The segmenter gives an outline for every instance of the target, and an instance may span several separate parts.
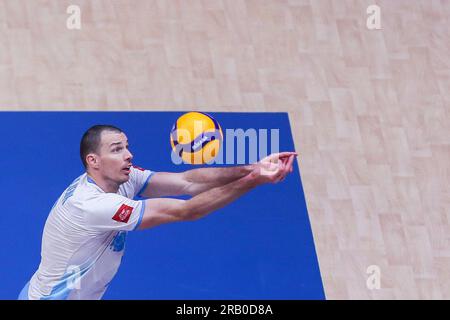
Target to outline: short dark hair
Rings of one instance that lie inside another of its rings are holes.
[[[81,140],[80,145],[80,155],[83,165],[87,170],[86,156],[91,153],[97,153],[101,142],[101,135],[103,131],[109,131],[113,132],[122,133],[123,131],[115,126],[109,125],[94,125],[85,132]]]

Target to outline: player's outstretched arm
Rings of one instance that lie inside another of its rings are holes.
[[[170,199],[149,199],[144,201],[146,205],[142,221],[138,229],[147,229],[164,223],[195,220],[205,216],[210,213],[227,205],[257,186],[266,183],[276,183],[283,180],[288,173],[292,171],[292,166],[294,155],[282,158],[274,155],[268,157],[263,161],[254,166],[252,171],[247,175],[239,179],[220,187],[213,188],[197,195],[188,200]],[[276,158],[282,161],[271,161]]]
[[[261,164],[269,159],[273,161],[280,160],[286,160],[291,156],[295,156],[296,152],[283,152],[270,155],[259,162],[249,165],[244,166],[224,167],[215,168],[211,167],[188,170],[183,173],[183,179],[187,182],[190,195],[195,195],[210,189],[224,185],[241,178],[245,176],[255,169],[255,166],[261,166]]]
[[[154,198],[168,196],[172,196],[187,195],[194,196],[207,190],[224,185],[243,177],[252,171],[252,165],[248,165],[244,166],[224,167],[212,167],[193,169],[178,173],[172,172],[156,172],[153,176],[150,183],[144,191],[142,195],[147,198]]]
[[[292,156],[296,156],[296,152],[282,152],[270,155],[259,162],[249,165],[236,166],[230,167],[208,167],[188,170],[180,173],[164,172],[159,172],[155,173],[143,194],[145,198],[155,198],[169,196],[189,195],[194,196],[211,189],[228,184],[245,176],[251,172],[258,166],[262,166],[265,162],[278,160],[285,161]]]

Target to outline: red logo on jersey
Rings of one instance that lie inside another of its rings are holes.
[[[123,204],[116,213],[113,217],[112,219],[119,222],[127,223],[131,215],[134,208]]]
[[[132,165],[132,167],[141,171],[145,171],[145,169],[141,167],[134,165]]]

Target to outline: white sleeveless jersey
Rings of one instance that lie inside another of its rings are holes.
[[[42,240],[41,262],[38,269],[29,282],[22,291],[19,299],[101,299],[109,284],[118,270],[124,251],[127,231],[134,230],[138,227],[142,219],[145,207],[145,202],[132,200],[145,189],[154,172],[132,166],[128,181],[121,185],[117,193],[105,193],[86,173],[77,178],[63,193],[54,205],[47,219],[44,229]]]

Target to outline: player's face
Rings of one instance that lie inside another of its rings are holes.
[[[101,143],[99,155],[100,164],[99,168],[102,175],[105,179],[111,180],[120,184],[128,181],[130,172],[131,163],[133,156],[128,147],[128,139],[124,133],[120,133],[104,131],[101,138]]]

